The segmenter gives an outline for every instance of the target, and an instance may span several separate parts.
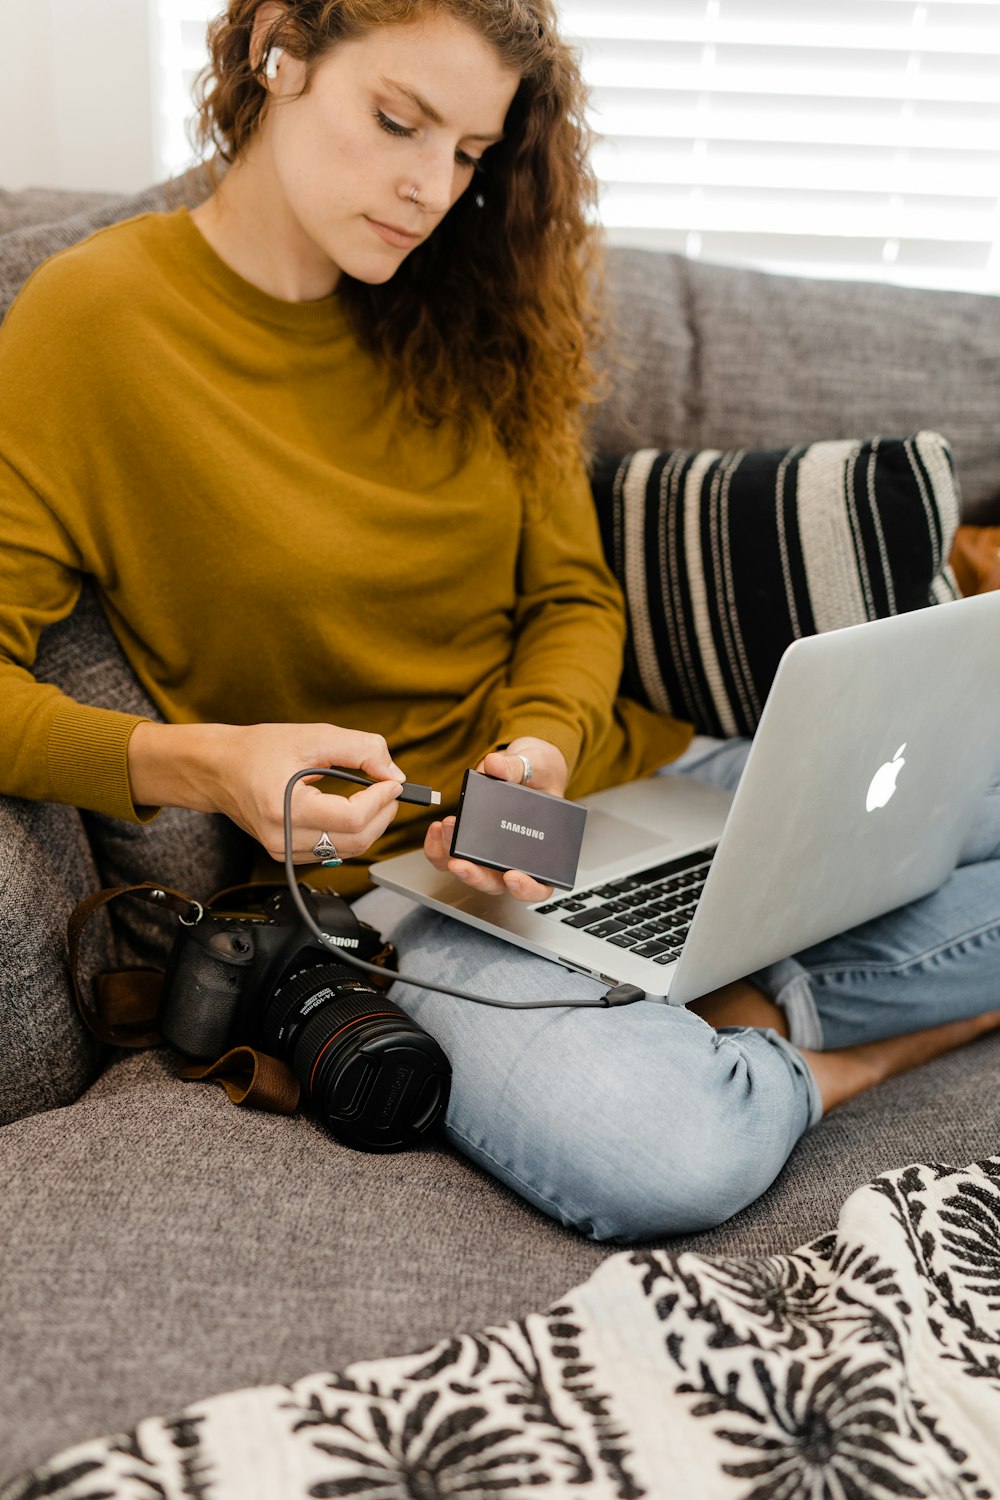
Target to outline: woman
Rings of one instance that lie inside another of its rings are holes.
[[[293,802],[293,855],[301,863],[390,853],[423,840],[428,859],[477,888],[537,901],[546,890],[518,871],[500,875],[447,857],[450,827],[396,801],[402,776],[439,787],[450,804],[466,766],[573,796],[671,763],[716,780],[736,776],[745,746],[689,747],[690,729],[615,699],[624,629],[620,602],[602,559],[581,456],[580,409],[590,394],[590,177],[578,74],[545,0],[234,0],[213,28],[201,128],[231,166],[202,207],[118,224],[42,267],[12,310],[0,341],[0,381],[11,396],[1,443],[0,518],[11,556],[0,590],[0,655],[7,712],[0,742],[3,790],[142,819],[164,803],[226,813],[275,858],[282,853],[281,801],[286,780],[305,764],[359,767],[375,784],[347,799],[300,784]],[[396,997],[446,1046],[456,1070],[447,1126],[454,1142],[545,1210],[599,1238],[699,1228],[729,1215],[768,1186],[809,1121],[859,1088],[996,1025],[970,920],[997,950],[997,901],[981,862],[929,900],[937,966],[920,964],[903,917],[735,985],[686,1010],[496,1012],[402,988]],[[400,944],[408,968],[501,996],[566,998],[587,992],[585,980],[374,892],[359,910]],[[95,579],[113,628],[165,723],[82,707],[29,677],[39,630],[72,609],[84,574]],[[868,964],[864,1005],[844,1002],[866,945],[877,940],[891,955]],[[364,889],[363,866],[352,861],[332,876],[346,894]],[[996,819],[978,853],[997,855]]]

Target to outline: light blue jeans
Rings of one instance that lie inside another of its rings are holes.
[[[496,1010],[397,983],[391,996],[442,1044],[454,1068],[445,1132],[456,1147],[547,1214],[597,1240],[631,1240],[698,1230],[720,1223],[760,1195],[774,1180],[799,1137],[822,1114],[818,1089],[797,1047],[819,1050],[852,1045],[1000,1008],[1000,786],[993,785],[955,873],[936,893],[750,976],[786,1013],[790,1041],[771,1030],[729,1028],[716,1031],[688,1009],[647,1002],[619,1009]],[[358,901],[356,911],[397,944],[402,972],[506,1000],[583,998],[602,993],[600,984],[379,889]],[[702,742],[661,774],[686,774],[732,789],[740,776],[749,746],[747,741]]]

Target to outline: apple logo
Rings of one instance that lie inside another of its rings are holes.
[[[870,812],[884,807],[895,793],[897,778],[904,764],[903,753],[906,747],[905,741],[896,752],[892,760],[881,765],[873,777],[868,789],[866,801],[866,810]]]

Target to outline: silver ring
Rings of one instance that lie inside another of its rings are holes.
[[[312,851],[317,860],[321,861],[324,866],[337,866],[343,863],[338,855],[335,847],[325,830],[314,846]]]
[[[409,195],[410,201],[415,204],[419,201],[419,196],[417,187],[413,186]]]
[[[533,768],[530,759],[524,754],[517,752],[512,752],[522,761],[523,767],[523,773],[520,784],[527,785],[532,781],[533,773]]]

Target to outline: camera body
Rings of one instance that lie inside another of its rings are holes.
[[[450,1065],[440,1046],[358,970],[343,962],[306,927],[288,890],[265,888],[245,911],[207,910],[197,923],[180,927],[166,970],[160,1027],[164,1039],[191,1057],[213,1061],[233,1045],[246,1044],[284,1060],[298,1079],[304,1099],[336,1137],[351,1146],[374,1151],[397,1150],[422,1138],[444,1111],[450,1086]],[[298,887],[315,921],[333,945],[372,963],[386,950],[385,942],[334,893]]]
[[[288,892],[279,888],[243,911],[206,910],[200,922],[179,929],[166,969],[161,1030],[169,1042],[190,1056],[214,1061],[235,1039],[263,1047],[260,1004],[286,973],[329,962],[331,954],[303,925]],[[318,924],[337,942],[362,956],[360,925],[346,903],[328,893],[299,886]]]

